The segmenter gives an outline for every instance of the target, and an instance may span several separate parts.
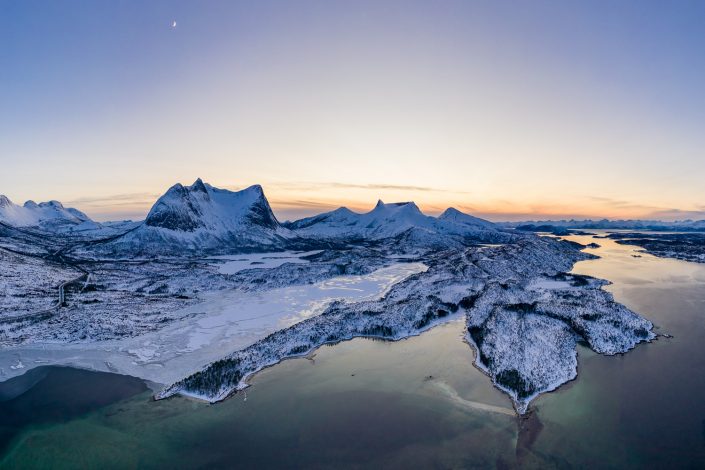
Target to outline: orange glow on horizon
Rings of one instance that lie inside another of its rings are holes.
[[[425,214],[437,216],[450,206],[467,213],[495,221],[549,220],[570,219],[644,219],[679,220],[705,217],[697,206],[686,210],[678,210],[656,205],[643,205],[598,197],[567,198],[561,203],[546,202],[538,198],[518,200],[506,199],[475,198],[465,193],[430,188],[380,187],[360,185],[328,184],[278,184],[263,185],[265,193],[275,213],[280,220],[293,220],[333,210],[343,206],[359,213],[371,211],[378,199],[388,202],[414,201]],[[82,198],[64,201],[66,205],[78,208],[98,220],[113,220],[127,218],[138,220],[144,217],[166,188],[162,188],[162,192],[147,192],[92,198]],[[243,189],[246,185],[232,186],[213,184],[231,190]]]

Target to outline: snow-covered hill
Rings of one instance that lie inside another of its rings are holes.
[[[380,200],[372,211],[362,214],[355,213],[347,208],[343,207],[330,212],[292,222],[287,226],[303,236],[330,238],[368,239],[372,240],[393,237],[413,227],[431,228],[433,223],[430,217],[425,216],[413,202],[409,202],[385,204]]]
[[[31,200],[26,202],[21,206],[14,203],[4,195],[0,195],[0,221],[15,227],[34,227],[49,231],[58,232],[92,230],[99,228],[100,224],[93,221],[84,213],[74,208],[66,208],[58,201],[53,201],[37,203]]]
[[[476,217],[460,211],[452,207],[450,207],[443,212],[437,219],[476,228],[483,229],[490,229],[495,230],[499,227],[493,223],[487,220]]]
[[[360,214],[343,207],[330,212],[288,223],[286,226],[303,237],[339,241],[357,241],[361,240],[378,241],[388,239],[402,240],[413,246],[427,245],[429,247],[451,246],[469,241],[496,242],[506,241],[509,235],[503,232],[491,222],[468,215],[452,208],[448,209],[438,218],[423,214],[414,202],[385,203],[380,200],[372,211]]]
[[[123,256],[175,255],[200,253],[269,251],[284,248],[297,236],[279,224],[270,207],[261,186],[255,185],[236,192],[214,187],[198,179],[190,186],[174,185],[154,204],[143,224],[123,235],[102,245],[101,251],[113,252]]]

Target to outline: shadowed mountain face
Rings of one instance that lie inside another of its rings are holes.
[[[192,232],[197,228],[202,225],[199,220],[201,213],[199,208],[194,202],[188,189],[179,183],[168,190],[166,194],[153,206],[145,221],[146,226],[158,227],[170,230],[176,230]]]
[[[261,196],[251,205],[248,215],[249,220],[253,223],[273,230],[281,227],[263,193],[261,186],[257,185],[252,188],[257,188]]]

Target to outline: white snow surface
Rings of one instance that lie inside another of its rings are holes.
[[[291,251],[268,253],[254,253],[238,255],[229,255],[213,256],[212,259],[225,260],[225,262],[219,266],[219,273],[224,274],[233,274],[248,269],[270,269],[278,267],[286,263],[293,263],[300,264],[308,262],[301,258],[319,253],[323,250],[314,250],[306,252],[295,252]]]
[[[494,223],[468,214],[451,207],[445,210],[438,218],[440,220],[478,228],[491,229],[496,229],[497,227]]]
[[[333,301],[355,302],[375,300],[384,295],[395,284],[413,274],[424,271],[426,267],[420,263],[397,263],[362,276],[340,276],[310,285],[289,287],[257,292],[243,292],[239,290],[209,292],[203,296],[203,302],[187,307],[178,316],[184,319],[159,330],[135,337],[104,341],[83,343],[41,342],[0,349],[0,380],[4,380],[40,365],[68,365],[95,370],[128,374],[161,384],[169,384],[219,359],[229,352],[246,347],[274,332],[291,326],[305,319],[318,315]]]
[[[362,214],[356,213],[344,207],[322,214],[290,223],[289,227],[301,236],[326,239],[354,239],[379,240],[396,237],[405,233],[411,233],[409,238],[424,244],[437,242],[438,237],[449,236],[467,237],[499,232],[496,226],[491,222],[468,215],[452,208],[448,209],[438,218],[423,214],[414,202],[386,203],[380,200],[372,211]]]
[[[85,229],[98,227],[101,225],[94,222],[84,213],[74,208],[66,208],[58,201],[53,200],[48,202],[35,203],[34,201],[27,201],[21,206],[14,203],[5,196],[0,195],[0,221],[12,226],[19,227],[40,227],[50,229],[56,229],[63,226],[70,225],[75,226],[82,225]]]

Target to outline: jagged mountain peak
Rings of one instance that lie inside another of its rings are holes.
[[[404,214],[404,213],[417,215],[426,217],[421,211],[417,205],[412,201],[388,203],[384,203],[380,198],[372,211],[366,214],[377,216],[378,215],[383,215]]]
[[[9,206],[13,204],[11,200],[6,196],[4,195],[0,195],[0,208]]]
[[[254,184],[244,189],[243,191],[246,191],[261,194],[259,195],[264,195],[263,187],[259,184]]]
[[[385,203],[380,200],[372,211],[360,216],[369,223],[378,224],[387,223],[393,221],[397,221],[397,223],[408,223],[425,225],[429,217],[422,213],[418,206],[412,201],[405,202]]]
[[[207,193],[208,191],[205,185],[200,177],[188,188],[192,191],[196,191],[200,192]]]

